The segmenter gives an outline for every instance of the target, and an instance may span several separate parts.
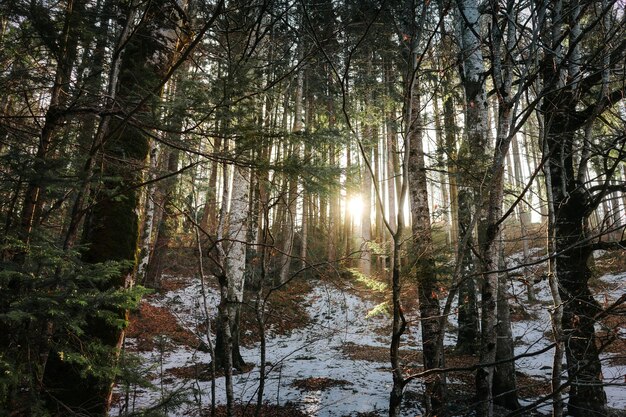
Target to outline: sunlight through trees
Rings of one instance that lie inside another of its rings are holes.
[[[626,406],[624,385],[626,202],[626,16],[622,0],[434,0],[124,0],[14,0],[0,3],[0,389],[0,416],[265,415],[515,416],[528,414],[583,417],[612,416]]]

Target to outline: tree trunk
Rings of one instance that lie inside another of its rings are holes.
[[[498,339],[497,329],[498,325],[497,314],[498,309],[499,277],[498,271],[500,262],[499,238],[500,232],[498,223],[502,215],[502,211],[504,184],[504,165],[510,139],[509,134],[510,109],[501,109],[499,113],[498,139],[496,148],[487,216],[486,235],[481,253],[484,261],[483,274],[483,282],[481,294],[481,323],[480,362],[481,366],[478,370],[476,376],[476,387],[479,404],[477,414],[481,416],[491,416],[493,412],[493,374],[495,369],[494,365],[496,358]]]
[[[84,260],[91,263],[111,261],[129,261],[135,265],[138,246],[138,232],[140,219],[138,215],[139,191],[132,187],[142,182],[142,173],[149,149],[147,136],[141,129],[123,122],[111,123],[108,140],[104,149],[108,157],[103,166],[104,190],[90,214],[85,237],[88,248],[84,255]],[[169,69],[181,45],[179,36],[182,19],[176,8],[166,1],[155,1],[146,8],[144,18],[127,44],[121,67],[118,99],[131,111],[137,111],[137,118],[148,118],[148,113],[135,107],[144,98],[137,96],[137,92],[154,92]],[[110,404],[112,383],[111,375],[92,375],[84,379],[80,374],[88,369],[62,361],[62,352],[51,352],[43,378],[46,388],[51,395],[48,408],[52,414],[67,415],[67,408],[82,412],[86,411],[94,415],[105,415]],[[99,317],[90,317],[87,333],[81,342],[86,343],[91,339],[110,347],[120,349],[124,332],[116,326]],[[133,268],[129,268],[124,274],[100,286],[103,291],[112,288],[127,288],[133,285]],[[120,198],[110,198],[109,194],[120,189],[125,190]],[[150,108],[157,102],[158,94],[147,101],[146,107]],[[125,318],[126,312],[113,311]],[[172,36],[161,36],[154,32],[167,34]],[[116,354],[110,360],[116,362]]]
[[[443,330],[440,326],[440,308],[438,296],[439,288],[436,271],[432,238],[426,176],[422,138],[422,130],[420,112],[420,104],[417,79],[413,83],[413,87],[411,93],[408,140],[409,144],[409,191],[411,199],[412,226],[415,262],[415,272],[417,280],[421,322],[424,370],[442,368],[444,364],[443,357],[443,345],[439,345],[440,335]],[[425,382],[426,408],[428,416],[441,416],[444,412],[444,408],[446,400],[445,387],[445,374],[436,373],[426,378]]]
[[[166,256],[173,236],[176,230],[176,222],[177,214],[176,199],[177,177],[173,176],[165,179],[156,184],[153,196],[147,196],[156,200],[152,202],[153,209],[152,218],[147,216],[146,220],[152,220],[155,226],[153,231],[144,230],[145,238],[152,237],[152,241],[148,240],[142,249],[147,257],[145,276],[146,284],[154,288],[160,288],[161,280],[164,268],[167,261]],[[185,114],[185,97],[184,82],[187,78],[187,64],[183,64],[183,66],[171,84],[170,96],[176,104],[167,118],[169,122],[167,137],[168,142],[175,143],[181,140],[183,126]],[[173,174],[178,170],[179,158],[179,150],[173,148],[165,151],[164,156],[166,164],[166,174]],[[146,224],[146,230],[152,225]]]
[[[224,237],[219,241],[220,261],[223,275],[219,277],[221,290],[220,305],[218,309],[218,323],[221,323],[216,339],[216,361],[219,366],[226,371],[234,369],[244,369],[245,363],[240,353],[239,338],[239,321],[244,289],[245,280],[246,254],[249,206],[249,176],[246,168],[240,167],[233,167],[232,191],[230,195],[230,208]],[[223,201],[223,214],[228,201]]]
[[[562,328],[568,375],[571,382],[568,405],[568,414],[577,417],[606,416],[606,398],[601,379],[601,366],[595,332],[595,317],[601,308],[592,295],[588,283],[592,275],[589,264],[593,252],[587,243],[586,222],[588,214],[596,207],[590,207],[585,186],[581,183],[574,166],[578,150],[577,133],[590,119],[581,121],[576,118],[580,97],[590,91],[581,88],[580,80],[583,75],[577,62],[569,61],[565,64],[564,55],[580,56],[579,4],[573,0],[566,10],[571,14],[562,18],[561,9],[554,10],[552,26],[546,20],[542,29],[547,46],[546,58],[555,64],[543,68],[542,78],[545,93],[541,109],[545,119],[544,134],[545,148],[548,154],[550,184],[554,209],[554,229],[556,270],[563,309]],[[564,52],[559,30],[566,21],[570,24],[568,50]],[[578,174],[584,174],[586,162],[583,156],[579,161]],[[594,108],[594,114],[600,109]]]
[[[442,123],[441,120],[438,95],[436,93],[433,98],[433,114],[435,127],[436,143],[437,167],[440,171],[438,181],[441,191],[442,198],[440,210],[445,224],[448,229],[448,244],[451,242],[449,232],[450,234],[450,219],[449,214],[450,200],[446,176],[444,172],[445,166],[445,142]]]
[[[563,317],[562,322],[568,367],[568,374],[572,381],[569,395],[568,412],[574,416],[599,416],[605,414],[606,396],[602,387],[601,374],[601,365],[595,337],[595,316],[601,309],[589,290],[588,284],[591,274],[588,263],[592,251],[579,242],[586,240],[580,213],[585,213],[584,196],[559,165],[560,160],[571,160],[571,145],[573,138],[569,135],[550,129],[548,140],[555,156],[550,158],[550,166],[555,209],[556,270],[560,285],[559,290],[563,305]],[[566,191],[561,186],[561,181],[565,181],[567,185]],[[564,143],[570,146],[561,147]]]
[[[384,238],[385,234],[383,230],[384,205],[382,208],[377,202],[374,206],[375,217],[374,218],[374,234],[373,238],[376,243],[377,248],[375,255],[375,272],[380,273],[384,271],[383,260],[383,253],[381,253],[380,248],[384,246]],[[375,136],[373,144],[373,168],[375,173],[374,178],[374,185],[380,193],[380,198],[383,202],[383,191],[378,185],[382,183],[381,178],[381,165],[380,160],[381,150],[380,148],[381,142],[379,138],[379,130],[378,126],[374,126],[373,129],[375,133]]]
[[[218,210],[217,198],[218,182],[218,172],[220,165],[219,160],[212,161],[209,175],[208,186],[202,219],[201,218],[200,227],[214,237],[215,237],[217,232]],[[214,140],[213,147],[214,152],[220,152],[222,147],[222,137],[218,134]]]
[[[466,241],[465,246],[458,249],[462,259],[457,258],[457,262],[461,262],[461,277],[458,292],[458,334],[456,348],[459,353],[468,354],[472,354],[476,352],[478,344],[479,326],[477,291],[475,277],[475,268],[472,256],[473,241],[470,236]],[[472,201],[471,196],[467,190],[461,189],[458,194],[458,206],[459,236],[462,237],[468,234],[472,235],[471,224]]]
[[[514,342],[513,340],[508,297],[508,289],[509,283],[508,274],[500,271],[499,276],[497,313],[497,343],[496,362],[506,361],[495,366],[493,385],[493,390],[494,403],[510,410],[516,410],[520,408],[518,395],[514,357]],[[502,239],[499,236],[500,270],[506,270],[507,266],[504,260]]]
[[[335,191],[336,195],[331,195],[331,198],[329,210],[329,229],[326,254],[327,252],[327,260],[330,262],[335,262],[338,254],[337,247],[339,243],[341,218],[339,193],[337,188]],[[336,148],[334,144],[330,144],[329,149],[329,165],[334,168],[337,164],[336,152]],[[339,178],[335,178],[335,182],[339,184]],[[334,128],[331,123],[330,129]]]
[[[161,207],[162,212],[156,228],[156,235],[147,266],[145,279],[148,286],[152,288],[160,288],[164,268],[167,262],[166,256],[173,236],[176,229],[175,224],[176,214],[175,197],[177,181],[176,177],[170,177],[158,184],[160,189],[158,203]],[[167,154],[167,173],[172,173],[178,170],[179,153],[176,149],[171,149]],[[147,248],[149,252],[151,248]]]
[[[298,197],[298,177],[295,173],[291,173],[288,182],[288,188],[286,202],[286,217],[283,226],[282,240],[279,283],[285,283],[289,278],[291,270],[291,264],[293,255],[293,251],[295,231],[296,205]],[[297,134],[301,134],[304,126],[302,117],[304,88],[304,70],[298,72],[294,107],[294,121],[292,129],[292,133]],[[296,160],[300,158],[300,145],[296,143],[292,147],[290,156]]]
[[[361,196],[363,207],[360,219],[355,219],[360,222],[360,240],[359,269],[361,273],[367,276],[371,276],[371,266],[372,256],[370,247],[370,243],[372,239],[371,224],[372,194],[372,173],[369,169],[364,159],[361,164]],[[368,125],[363,127],[363,135],[365,155],[361,155],[362,159],[367,158],[371,161],[372,149],[370,144],[373,138],[373,127]]]
[[[404,217],[401,212],[398,212],[397,221],[398,228],[396,232],[393,236],[393,250],[392,254],[393,258],[392,279],[392,309],[393,313],[392,326],[392,338],[390,346],[390,359],[392,370],[392,377],[393,383],[389,403],[389,417],[399,417],[405,383],[399,355],[401,338],[406,329],[406,321],[402,309],[400,296],[402,287],[401,282],[401,271],[400,256],[402,244],[404,225]],[[404,186],[400,195],[400,203],[405,203],[406,186]],[[406,167],[403,174],[407,173]]]
[[[354,220],[350,211],[349,204],[346,204],[344,208],[344,225],[345,247],[344,256],[346,259],[346,266],[351,267],[351,258]],[[346,170],[350,170],[352,165],[352,155],[349,145],[346,149]],[[348,178],[346,178],[344,185],[346,189],[346,201],[349,202],[352,194]]]
[[[492,69],[493,81],[498,99],[496,146],[491,169],[487,177],[489,192],[484,239],[481,243],[481,256],[483,260],[483,282],[481,296],[481,323],[480,366],[476,375],[476,386],[478,401],[477,416],[493,416],[493,406],[496,401],[510,409],[518,408],[515,381],[515,365],[512,361],[513,350],[508,307],[504,289],[500,287],[502,273],[498,272],[501,265],[501,233],[500,226],[503,220],[504,186],[504,178],[505,166],[511,142],[515,135],[511,128],[511,123],[514,106],[520,97],[512,92],[512,64],[516,34],[516,27],[507,19],[502,26],[499,21],[500,4],[494,0],[492,7],[491,53],[493,57]],[[501,365],[500,369],[498,385],[494,384],[495,365],[496,359],[512,360]],[[506,4],[506,16],[516,16],[513,0],[508,0]],[[502,393],[498,401],[494,400],[494,394]]]
[[[522,243],[522,248],[525,264],[529,258],[529,243],[528,226],[530,223],[530,211],[528,205],[524,200],[519,203],[519,216],[520,232]],[[519,146],[517,136],[512,138],[512,154],[514,173],[514,181],[516,192],[519,192],[524,186]],[[527,298],[529,302],[535,302],[533,283],[531,279],[527,279],[526,287],[527,291]],[[526,278],[530,275],[528,268],[525,267],[523,271]]]
[[[554,396],[553,417],[563,417],[563,403],[562,396],[560,391],[561,387],[562,367],[564,352],[562,320],[563,320],[563,307],[559,289],[558,277],[556,270],[556,260],[554,256],[556,252],[554,232],[555,217],[554,204],[552,192],[552,182],[550,172],[550,161],[547,160],[543,168],[546,187],[546,205],[548,217],[547,224],[546,242],[548,259],[548,280],[553,302],[553,311],[551,315],[551,320],[553,337],[555,341],[555,349],[551,377],[551,391]],[[547,143],[544,139],[544,154],[548,155]]]
[[[141,229],[139,246],[140,250],[139,254],[136,278],[138,282],[143,283],[148,282],[147,278],[148,268],[152,256],[153,244],[154,240],[153,237],[160,222],[160,218],[161,208],[154,203],[158,200],[157,193],[157,185],[153,183],[142,189],[140,203],[143,207],[142,225]],[[158,148],[155,143],[151,140],[148,161],[148,178],[150,182],[155,179],[157,174],[159,157],[158,152]],[[147,284],[152,288],[158,288],[154,280],[151,284]]]
[[[480,14],[476,0],[462,0],[458,5],[460,35],[459,39],[462,58],[461,77],[465,94],[465,115],[466,137],[459,155],[459,179],[462,187],[459,191],[459,229],[461,234],[474,233],[470,228],[472,214],[478,217],[479,230],[484,230],[485,214],[484,206],[486,193],[482,189],[482,181],[486,173],[489,159],[488,151],[490,147],[488,136],[488,104],[485,92],[484,69],[480,38]],[[456,347],[463,352],[475,352],[476,337],[479,333],[477,311],[474,307],[476,303],[476,289],[472,275],[477,271],[472,259],[471,238],[465,248],[459,248],[463,253],[463,283],[459,289],[459,333]],[[492,289],[497,290],[497,276]],[[492,301],[495,315],[495,292]]]
[[[74,199],[64,242],[64,250],[73,248],[78,238],[79,229],[85,213],[84,206],[86,197],[90,194],[98,155],[102,152],[102,148],[108,139],[112,117],[106,114],[101,119],[91,141],[88,154],[80,174],[81,182]],[[132,22],[138,11],[136,8],[130,8],[126,15],[126,22],[118,38],[108,75],[108,84],[106,90],[106,100],[104,106],[109,113],[116,104],[120,74],[122,67],[122,51],[132,35]],[[103,9],[102,21],[108,20],[108,1]],[[105,40],[99,41],[102,51],[96,51],[104,55]],[[84,132],[79,138],[86,142],[88,132]],[[105,37],[107,33],[100,34]],[[84,128],[89,130],[89,125]]]

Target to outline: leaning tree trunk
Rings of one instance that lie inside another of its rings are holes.
[[[92,263],[111,261],[130,261],[131,265],[136,265],[140,219],[138,213],[140,193],[135,187],[142,182],[142,174],[149,149],[149,137],[143,130],[123,120],[111,123],[103,150],[103,182],[101,191],[85,225],[85,243],[89,244],[83,260]],[[183,43],[181,32],[183,19],[178,10],[171,2],[161,0],[150,3],[144,13],[144,18],[136,29],[135,34],[126,45],[119,78],[119,103],[127,109],[126,113],[135,113],[135,118],[149,122],[150,111],[158,101],[160,87]],[[111,399],[112,375],[92,375],[85,378],[80,374],[88,372],[87,365],[70,364],[63,360],[63,353],[52,351],[44,373],[43,381],[52,399],[48,404],[49,411],[55,415],[66,415],[69,410],[88,412],[92,415],[106,415]],[[118,349],[121,345],[124,333],[119,327],[100,317],[92,316],[82,342],[88,344],[90,340]],[[127,288],[133,285],[134,267],[129,267],[123,274],[100,285],[102,291],[120,288]],[[113,310],[113,313],[125,317],[126,311]],[[110,361],[115,363],[118,350],[114,350]],[[110,194],[120,192],[120,198],[112,198]],[[137,94],[151,94],[145,98]]]

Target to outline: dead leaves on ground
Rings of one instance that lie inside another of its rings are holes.
[[[380,347],[365,345],[361,345],[348,342],[342,345],[341,350],[344,355],[353,360],[362,360],[370,362],[383,363],[388,364],[390,361],[390,352],[389,347]],[[422,360],[422,352],[417,351],[401,349],[400,354],[401,358],[404,363],[411,364],[417,363],[421,364]]]
[[[307,417],[308,415],[299,410],[295,405],[288,403],[284,405],[275,405],[264,403],[261,408],[259,414],[260,417]],[[256,416],[256,408],[255,404],[238,404],[235,406],[234,415],[236,417],[251,417]],[[226,406],[221,405],[216,408],[215,417],[226,417],[227,413]],[[211,413],[210,409],[205,409],[202,414],[202,417],[210,417]]]
[[[150,351],[157,347],[162,348],[167,347],[158,345],[163,342],[165,343],[172,342],[189,346],[193,348],[200,346],[201,342],[192,332],[182,327],[178,322],[175,317],[167,308],[163,307],[154,306],[143,300],[138,311],[132,314],[130,320],[130,324],[126,331],[127,337],[135,338],[137,341],[135,348],[140,351]]]
[[[353,385],[351,381],[328,378],[324,377],[318,377],[316,378],[312,377],[304,379],[295,380],[291,385],[297,388],[302,391],[319,391],[335,387],[343,387]]]
[[[186,366],[170,368],[165,371],[166,374],[182,380],[187,380],[210,381],[213,379],[212,373],[211,364],[207,363],[196,363]],[[233,369],[233,375],[248,373],[254,368],[254,364],[247,363],[240,369]],[[222,368],[217,368],[215,371],[215,377],[218,378],[222,377],[226,374]]]

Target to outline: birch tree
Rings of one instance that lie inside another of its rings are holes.
[[[491,147],[488,138],[488,103],[485,91],[485,80],[486,76],[482,51],[480,14],[476,0],[463,0],[458,3],[457,18],[459,47],[461,54],[461,80],[465,94],[464,109],[465,118],[464,125],[464,137],[458,156],[459,174],[459,191],[458,195],[459,207],[459,228],[460,236],[467,234],[473,237],[472,216],[478,216],[479,230],[484,223],[484,192],[484,184],[489,158],[488,151]],[[459,329],[457,347],[460,351],[469,352],[473,351],[477,342],[476,338],[479,333],[475,276],[477,268],[473,261],[472,246],[472,239],[464,239],[468,243],[463,247],[459,247],[459,262],[463,264],[461,283],[459,287]]]
[[[516,56],[514,47],[517,40],[515,20],[517,10],[513,1],[507,1],[502,11],[499,1],[492,1],[491,6],[492,23],[491,34],[492,78],[498,100],[497,129],[495,151],[488,178],[490,184],[486,216],[485,233],[481,246],[483,279],[481,291],[481,317],[480,366],[476,376],[476,388],[479,401],[478,416],[493,416],[494,394],[502,394],[499,403],[511,408],[517,408],[514,362],[509,362],[507,366],[499,368],[498,386],[494,385],[496,367],[493,365],[497,359],[512,361],[513,355],[510,326],[510,321],[504,319],[508,314],[508,305],[506,305],[505,289],[500,287],[501,282],[499,270],[501,265],[500,226],[503,220],[504,184],[505,161],[516,129],[511,125],[520,95],[512,90],[513,76],[513,62]],[[506,17],[501,21],[501,14]],[[505,356],[498,358],[498,353]],[[498,304],[505,303],[504,307]]]

